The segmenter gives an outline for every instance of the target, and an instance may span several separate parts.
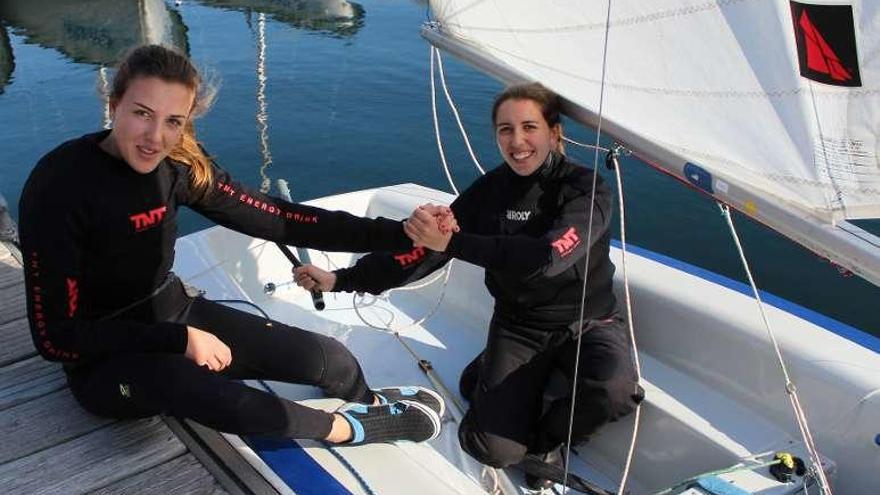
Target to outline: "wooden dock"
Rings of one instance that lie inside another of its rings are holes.
[[[26,317],[24,281],[21,265],[10,249],[0,242],[0,494],[64,494],[85,493],[116,494],[139,493],[184,494],[213,494],[266,492],[264,485],[254,489],[230,473],[228,463],[216,459],[209,443],[185,434],[178,436],[188,425],[169,418],[154,417],[149,419],[120,421],[91,415],[78,406],[66,384],[65,376],[59,364],[46,361],[38,355],[32,343]]]

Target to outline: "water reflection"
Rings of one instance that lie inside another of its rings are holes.
[[[198,0],[201,4],[249,13],[256,12],[271,16],[275,20],[290,25],[296,28],[318,31],[326,35],[341,37],[353,36],[363,25],[364,10],[361,5],[343,0]]]
[[[14,34],[25,37],[28,42],[56,49],[74,61],[100,65],[113,65],[128,48],[142,43],[158,43],[175,46],[188,53],[186,29],[178,12],[168,7],[164,0],[1,0],[0,5],[0,21],[11,29]]]
[[[14,67],[14,60],[9,37],[5,27],[0,23],[0,94],[3,94],[4,89],[11,79],[11,77]]]

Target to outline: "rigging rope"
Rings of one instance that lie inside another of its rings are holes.
[[[448,181],[455,195],[458,196],[459,192],[454,183],[444,152],[440,135],[439,124],[437,113],[436,96],[434,69],[435,52],[439,51],[431,45],[430,50],[430,81],[431,93],[432,113],[436,140],[442,164]]]
[[[727,222],[750,285],[766,330],[772,344],[777,360],[785,379],[785,389],[792,406],[797,424],[799,428],[818,480],[821,491],[827,495],[831,495],[832,491],[824,472],[818,451],[808,425],[805,412],[800,402],[795,385],[792,380],[782,355],[780,347],[766,313],[763,302],[753,277],[730,212],[729,206],[718,202],[719,207]]]
[[[393,288],[384,292],[382,296],[374,296],[372,301],[366,304],[358,303],[359,294],[355,293],[352,300],[352,307],[360,320],[367,326],[390,334],[395,337],[404,348],[414,359],[433,384],[451,401],[458,411],[456,421],[460,421],[467,410],[457,397],[433,371],[429,361],[424,359],[400,337],[398,332],[423,323],[433,316],[440,306],[444,298],[453,265],[454,260],[450,260],[442,272],[423,282],[403,287]],[[393,312],[385,326],[379,326],[372,323],[363,316],[360,309],[371,306],[375,301],[380,299],[387,300],[391,293],[399,291],[413,291],[430,285],[440,279],[444,278],[442,289],[437,301],[431,311],[420,319],[397,329],[392,329],[391,325],[394,319]],[[329,269],[339,268],[324,251],[320,252],[324,257]],[[361,295],[361,300],[365,298]]]
[[[606,78],[608,43],[610,24],[611,1],[607,0],[606,19],[603,48],[601,79],[599,97],[594,157],[592,185],[587,227],[586,253],[584,257],[583,272],[585,274],[582,286],[581,302],[578,327],[579,330],[583,328],[587,293],[587,274],[589,273],[590,249],[592,245],[592,224],[595,207],[595,198],[599,164],[598,157],[603,118],[604,93]],[[563,483],[563,493],[568,492],[568,481],[570,465],[570,457],[574,418],[576,403],[575,397],[577,389],[582,337],[583,332],[579,331],[577,339],[571,393],[571,402],[567,435],[565,445],[565,455]],[[621,483],[620,493],[624,493],[625,479]]]
[[[619,147],[609,153],[614,166],[619,202],[620,223],[621,261],[622,276],[623,280],[628,329],[631,342],[632,358],[637,379],[637,383],[641,383],[642,379],[641,369],[634,329],[631,296],[628,279],[626,241],[625,205],[620,168],[618,158],[620,148]],[[639,402],[636,407],[634,418],[633,430],[624,468],[621,478],[619,493],[624,493],[625,486],[627,481],[633,457],[640,424],[641,402]]]
[[[597,145],[592,145],[579,142],[571,139],[565,136],[561,136],[563,140],[573,145],[588,149],[593,149],[607,153],[613,150]]]
[[[481,175],[485,175],[485,171],[482,167],[475,155],[470,143],[467,133],[465,130],[456,106],[448,90],[447,84],[443,68],[441,52],[436,48],[432,48],[436,53],[440,79],[448,104],[453,113],[468,151],[473,162]]]

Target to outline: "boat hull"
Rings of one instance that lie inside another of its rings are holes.
[[[636,451],[628,485],[633,493],[653,493],[697,474],[727,467],[758,454],[787,450],[805,456],[785,387],[785,382],[755,302],[742,284],[645,250],[630,248],[625,265],[632,292],[633,318],[647,396],[642,408]],[[458,373],[483,347],[493,303],[482,282],[482,269],[457,260],[445,286],[442,278],[422,289],[395,292],[387,297],[358,300],[351,294],[326,294],[327,310],[316,312],[307,293],[289,283],[290,264],[273,244],[217,227],[180,238],[175,269],[186,281],[208,290],[208,297],[252,300],[279,321],[331,335],[343,341],[361,362],[369,381],[377,386],[407,383],[446,388],[457,397]],[[767,311],[836,493],[880,493],[877,427],[880,422],[880,363],[878,339],[770,295],[764,295]],[[468,493],[484,489],[486,472],[458,448],[455,431],[462,412],[451,406],[441,437],[425,446],[364,446],[362,456],[351,449],[335,449],[358,458],[352,463],[370,478],[377,492],[406,493],[416,482],[424,493]],[[452,195],[409,184],[320,198],[309,203],[322,207],[346,210],[358,215],[405,218],[414,207],[425,202],[448,203]],[[634,415],[607,426],[573,457],[572,470],[610,488],[617,486],[633,430]],[[777,484],[764,470],[731,475],[743,487],[764,494],[791,493],[792,485]],[[307,445],[306,452],[343,478],[352,478],[349,467],[327,457],[325,446]],[[356,258],[351,254],[310,252],[313,263],[326,267],[348,266]],[[374,327],[391,327],[420,358],[430,360],[441,383],[424,376],[413,357],[391,333]],[[318,398],[317,391],[307,387],[270,383],[274,392],[298,400]],[[616,245],[611,251],[617,270],[618,297],[622,305],[622,250]],[[505,492],[517,492],[518,474],[501,472],[498,481]],[[349,480],[347,490],[366,492],[362,483]],[[411,466],[402,479],[390,465]],[[269,282],[277,287],[271,294],[264,289]],[[431,314],[423,324],[412,323]]]

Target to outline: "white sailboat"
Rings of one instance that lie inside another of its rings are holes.
[[[565,97],[569,116],[608,135],[650,162],[876,284],[880,281],[880,240],[846,220],[880,216],[880,173],[877,156],[880,61],[877,56],[880,6],[863,0],[823,2],[820,6],[768,0],[706,2],[697,0],[619,1],[606,3],[559,0],[543,3],[509,0],[432,0],[433,21],[422,33],[433,44],[506,81],[538,80]],[[880,339],[764,293],[759,306],[750,287],[648,251],[613,248],[619,302],[627,301],[623,276],[626,272],[646,398],[639,413],[607,426],[586,445],[573,447],[570,471],[613,493],[625,484],[628,493],[880,494]],[[315,312],[308,294],[289,283],[290,264],[274,245],[216,227],[179,239],[175,269],[184,280],[206,290],[209,298],[250,300],[275,319],[337,337],[358,356],[371,384],[418,383],[443,390],[450,405],[441,437],[427,444],[372,445],[329,449],[325,445],[225,437],[283,493],[520,493],[518,473],[483,469],[458,448],[456,433],[462,399],[457,394],[458,373],[482,347],[492,306],[479,268],[458,261],[429,284],[367,299],[347,294],[325,295],[327,309]],[[408,183],[322,198],[310,203],[361,215],[405,218],[419,203],[450,203],[452,195]],[[770,475],[767,464],[776,452],[789,452],[805,460],[809,473],[784,483]],[[333,407],[308,387],[257,383],[287,397]],[[352,255],[311,251],[311,261],[328,269],[353,263]],[[768,340],[768,326],[780,349],[779,355]]]

